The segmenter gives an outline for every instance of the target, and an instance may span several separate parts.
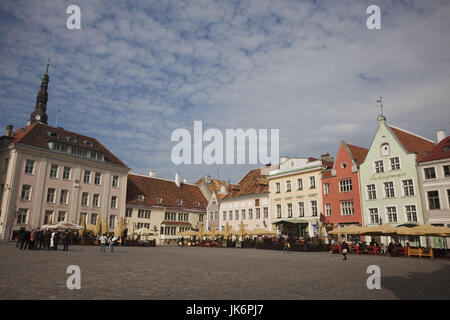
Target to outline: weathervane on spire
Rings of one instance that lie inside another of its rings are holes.
[[[379,100],[377,100],[377,103],[380,103],[381,111],[381,115],[383,115],[383,109],[382,98],[381,95]]]
[[[48,57],[48,61],[46,69],[46,74],[48,74],[48,70],[50,62],[50,57]]]

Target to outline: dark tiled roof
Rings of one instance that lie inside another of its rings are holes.
[[[180,183],[180,187],[177,186],[174,181],[151,177],[132,174],[128,174],[127,191],[127,204],[138,205],[144,205],[162,207],[166,207],[182,209],[206,210],[207,201],[201,192],[199,186],[190,184]],[[140,201],[137,197],[140,195],[144,196],[144,200]],[[162,203],[158,203],[157,198],[162,198]],[[182,205],[179,204],[179,200],[182,200]],[[200,206],[196,205],[200,202]]]
[[[405,148],[409,153],[417,153],[417,161],[421,161],[425,154],[430,152],[435,146],[435,143],[431,141],[411,133],[405,131],[399,128],[394,127],[392,126],[388,126],[394,133]]]
[[[428,154],[427,154],[418,162],[424,162],[437,160],[446,159],[450,159],[450,136],[449,136],[441,140]]]
[[[230,186],[228,194],[223,198],[226,199],[249,195],[253,195],[265,193],[269,193],[269,186],[267,180],[265,176],[261,174],[261,169],[255,169],[248,172],[244,178],[240,181],[238,185],[234,185]]]
[[[20,143],[29,145],[49,150],[48,142],[53,142],[62,143],[68,145],[80,147],[84,149],[98,152],[104,155],[105,162],[125,167],[127,165],[124,163],[97,140],[97,139],[79,134],[67,131],[61,128],[57,128],[38,123],[34,123],[29,126],[19,129],[14,132],[14,139],[11,143]],[[58,137],[51,136],[50,137],[49,132],[55,132]],[[66,137],[71,137],[76,140],[69,141]],[[85,144],[86,141],[92,145]]]

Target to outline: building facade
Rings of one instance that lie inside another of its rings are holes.
[[[206,211],[207,201],[200,190],[198,185],[180,182],[180,177],[177,173],[174,180],[170,180],[159,178],[134,174],[129,174],[128,179],[126,209],[125,221],[124,225],[126,235],[130,236],[130,229],[137,230],[143,228],[150,230],[149,239],[155,240],[157,245],[172,244],[179,238],[178,233],[192,229],[198,231],[201,223],[206,223]]]
[[[207,210],[207,217],[206,226],[207,230],[211,230],[213,225],[216,230],[219,230],[219,216],[220,202],[222,198],[226,196],[227,192],[228,184],[222,180],[213,179],[208,175],[203,178],[199,179],[195,184],[199,186],[202,193],[208,201]]]
[[[322,160],[311,158],[289,158],[285,157],[281,159],[279,169],[271,171],[268,178],[269,182],[270,197],[272,217],[272,223],[279,234],[286,234],[293,237],[312,237],[320,235],[320,230],[321,214],[323,221],[322,180],[322,171],[332,167],[332,158],[325,154]]]
[[[239,231],[241,220],[245,230],[265,229],[272,232],[269,193],[269,186],[267,181],[267,177],[272,167],[267,165],[266,167],[256,169],[249,171],[243,179],[236,185],[230,185],[228,194],[224,197],[220,203],[219,214],[219,226],[220,230],[224,230],[227,222],[231,230]]]
[[[63,221],[79,224],[83,215],[95,221],[100,215],[103,222],[107,216],[109,231],[114,231],[116,221],[124,216],[128,167],[97,140],[93,138],[59,128],[48,126],[46,113],[48,78],[46,73],[42,79],[41,88],[37,96],[37,102],[27,126],[14,131],[12,126],[8,126],[6,135],[0,138],[0,162],[2,166],[0,176],[0,232],[3,239],[12,239],[15,233],[22,227],[29,229],[41,227],[42,225]]]
[[[363,206],[364,224],[368,226],[386,223],[396,226],[404,224],[420,225],[424,223],[422,204],[420,195],[419,182],[417,171],[417,161],[421,160],[427,152],[431,151],[435,146],[434,142],[401,129],[388,125],[384,116],[378,116],[379,125],[364,162],[360,165],[361,199]]]
[[[331,170],[326,170],[322,172],[323,214],[324,212],[326,224],[331,224],[334,229],[353,224],[358,225],[363,225],[362,217],[360,197],[359,167],[367,155],[368,149],[363,148],[348,144],[342,141],[333,166]]]
[[[425,155],[419,163],[418,170],[418,175],[421,187],[421,194],[423,206],[424,220],[426,224],[450,227],[450,137],[445,137],[445,132],[441,129],[438,133],[438,143],[435,148]],[[433,247],[444,247],[443,238],[433,237]],[[450,245],[450,239],[447,238],[447,249]]]

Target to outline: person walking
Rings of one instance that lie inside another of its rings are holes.
[[[51,243],[52,233],[50,230],[45,230],[44,239],[44,249],[50,251],[52,247]]]
[[[64,235],[63,241],[64,243],[63,251],[68,251],[69,244],[71,239],[71,235],[67,230]]]
[[[29,230],[25,230],[24,237],[24,245],[23,249],[26,250],[29,246],[30,240],[30,236],[31,232]]]
[[[113,237],[111,237],[109,243],[109,252],[114,252],[114,246],[118,238],[115,236]]]
[[[346,254],[347,255],[349,249],[348,245],[345,240],[344,240],[341,247],[342,249],[342,254],[344,257],[343,261],[344,259],[344,261],[347,260]]]
[[[103,234],[99,239],[101,246],[101,252],[105,252],[105,247],[107,242],[107,238],[105,234]]]

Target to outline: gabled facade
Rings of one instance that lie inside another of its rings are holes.
[[[195,184],[199,186],[202,193],[208,201],[207,211],[206,226],[207,230],[211,230],[211,229],[214,224],[215,229],[219,231],[219,212],[220,202],[225,195],[226,197],[228,185],[225,181],[221,180],[213,179],[208,175],[207,176],[198,180]]]
[[[8,126],[6,135],[0,138],[0,162],[2,167],[0,174],[0,238],[11,239],[20,228],[34,229],[46,224],[64,221],[80,224],[82,216],[87,216],[88,220],[101,216],[103,222],[107,216],[109,231],[113,233],[116,221],[125,215],[125,203],[128,167],[96,139],[59,128],[48,126],[46,111],[49,76],[44,74],[35,109],[31,114],[28,125],[15,131],[12,126]]]
[[[363,163],[369,149],[367,149],[348,144],[342,141],[332,169],[323,171],[322,178],[323,212],[325,216],[325,220],[327,224],[332,224],[333,228],[337,228],[352,224],[363,225],[362,218],[360,195],[359,170],[361,162]]]
[[[384,116],[380,115],[378,119],[379,123],[377,130],[364,162],[360,165],[361,197],[363,208],[363,221],[365,226],[387,223],[395,226],[405,224],[424,224],[422,205],[419,186],[419,179],[417,173],[417,161],[421,160],[427,152],[431,151],[435,146],[434,142],[401,129],[388,125]]]
[[[295,237],[312,237],[320,235],[320,224],[323,219],[322,184],[322,171],[331,168],[333,160],[328,155],[324,155],[324,159],[320,160],[312,158],[289,158],[285,157],[281,159],[279,169],[271,171],[268,177],[271,203],[272,223],[279,234],[286,234]]]
[[[434,225],[450,227],[450,136],[445,137],[445,133],[441,130],[438,134],[438,143],[435,148],[430,151],[419,163],[418,170],[418,174],[421,187],[421,192],[424,216],[425,223]]]
[[[198,230],[201,223],[205,223],[207,202],[198,185],[180,182],[178,173],[173,181],[165,179],[135,174],[129,174],[128,178],[125,223],[126,232],[128,236],[131,227],[135,230],[143,228],[151,230],[150,239],[155,240],[157,245],[174,243],[179,238],[178,233],[189,230]]]
[[[228,194],[224,197],[220,203],[219,216],[219,226],[220,230],[225,230],[226,222],[235,231],[239,230],[241,220],[246,230],[265,229],[272,232],[269,196],[269,186],[267,181],[267,177],[270,171],[274,166],[267,166],[262,168],[252,170],[248,172],[244,178],[240,181],[238,185],[230,185],[228,189]]]

